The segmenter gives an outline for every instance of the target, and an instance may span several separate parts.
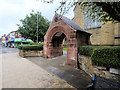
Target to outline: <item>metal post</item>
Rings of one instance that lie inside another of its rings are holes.
[[[38,11],[37,13],[37,43],[38,41]]]
[[[94,88],[95,84],[95,78],[96,76],[93,72],[91,84],[90,88],[93,90],[95,87]]]

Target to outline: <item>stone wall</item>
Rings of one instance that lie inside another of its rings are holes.
[[[114,36],[115,40],[114,41],[114,45],[120,45],[120,23],[115,23],[114,26]]]
[[[101,27],[103,28],[94,28],[88,29],[85,31],[92,33],[91,37],[90,38],[92,45],[114,45],[114,35],[113,24],[109,22],[110,23],[108,23],[103,26]]]
[[[94,45],[120,45],[120,30],[119,26],[120,28],[120,23],[115,23],[109,22],[103,25],[102,26],[102,27],[87,29],[85,29],[86,31],[92,34],[90,38],[90,40],[93,46]]]
[[[103,67],[92,65],[92,62],[91,57],[86,56],[78,54],[80,55],[78,55],[79,65],[82,70],[83,70],[92,77],[93,72],[94,73],[99,76],[105,77],[109,79],[115,79],[119,81],[120,81],[120,78],[119,80],[120,76],[118,75],[112,74],[108,71],[107,70],[105,67]]]
[[[120,45],[120,22],[114,22],[116,23],[108,22],[106,24],[102,24],[102,26],[100,27],[85,29],[85,19],[84,12],[81,11],[79,5],[77,5],[74,10],[74,16],[73,21],[78,25],[84,30],[92,34],[90,38],[91,44],[94,45]]]
[[[77,31],[77,43],[78,47],[82,45],[90,45],[91,44],[90,39],[90,35],[85,35],[84,32],[81,32]]]
[[[81,13],[82,11],[80,9],[79,5],[77,4],[76,8],[74,10],[74,15],[75,17],[73,19],[74,22],[83,29],[84,29],[85,21],[84,20],[85,18],[83,13]]]
[[[42,51],[34,50],[36,51],[29,51],[31,50],[27,51],[19,50],[19,55],[23,57],[31,57],[35,56],[33,57],[38,56],[42,56],[43,55]]]

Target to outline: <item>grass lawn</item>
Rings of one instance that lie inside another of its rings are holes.
[[[62,49],[65,51],[67,51],[67,48],[65,47]]]

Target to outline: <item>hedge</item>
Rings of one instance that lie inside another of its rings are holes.
[[[19,45],[17,48],[21,50],[22,50],[23,45]]]
[[[80,54],[88,56],[91,56],[92,62],[94,65],[101,66],[105,66],[107,68],[111,68],[109,67],[116,68],[120,68],[120,47],[114,47],[110,46],[112,47],[97,46],[81,46],[79,50]]]
[[[30,43],[30,45],[43,45],[43,43],[42,43],[32,42],[34,43]]]
[[[93,52],[94,49],[96,48],[100,48],[100,46],[80,46],[79,49],[80,54],[82,55],[91,56]]]
[[[19,48],[18,49],[26,51],[31,50],[43,50],[43,45],[21,45],[17,47]]]

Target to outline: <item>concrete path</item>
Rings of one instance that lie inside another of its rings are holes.
[[[60,78],[65,80],[68,83],[78,89],[83,88],[87,88],[91,83],[91,77],[83,71],[84,70],[74,68],[68,65],[65,65],[65,64],[67,57],[68,56],[58,56],[60,57],[51,58],[53,59],[48,58],[47,60],[47,58],[37,57],[29,57],[25,58],[27,59],[33,63],[37,65],[50,73],[55,75]]]
[[[65,80],[63,80],[58,77],[54,75],[49,73],[37,65],[33,63],[25,58],[21,58],[18,54],[19,53],[5,53],[7,54],[2,54],[1,53],[0,58],[2,58],[2,88],[73,88],[72,86],[68,84]]]
[[[0,85],[0,89],[2,89],[2,54],[0,54]],[[0,53],[2,52],[2,48],[0,46]]]

